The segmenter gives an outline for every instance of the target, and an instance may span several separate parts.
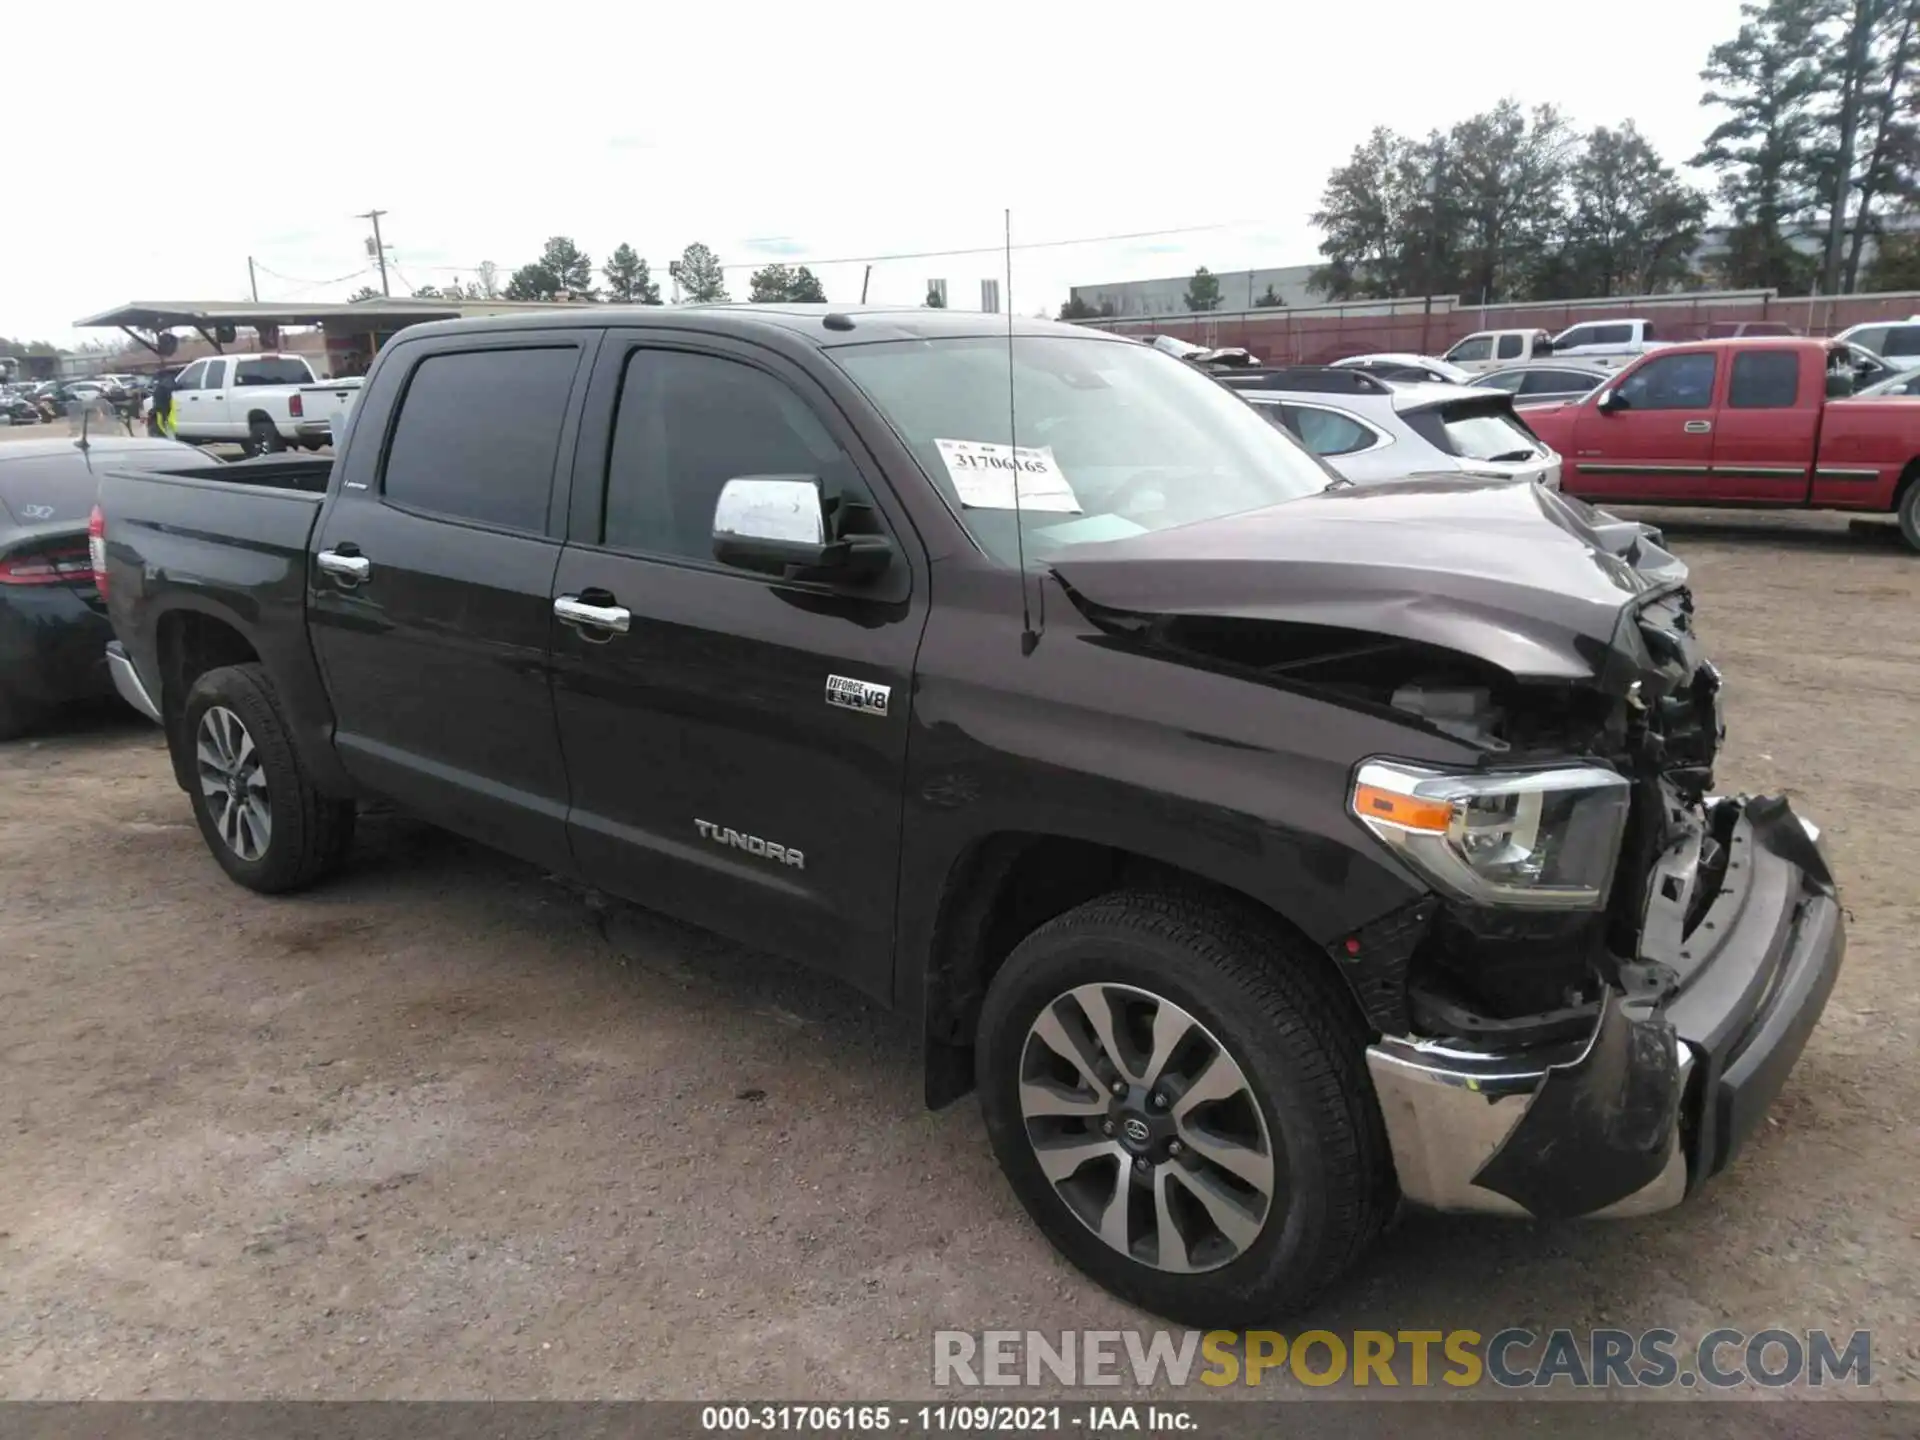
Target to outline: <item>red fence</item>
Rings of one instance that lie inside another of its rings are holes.
[[[1464,306],[1455,297],[1371,302],[1292,309],[1266,309],[1087,322],[1128,335],[1168,334],[1206,346],[1240,346],[1267,363],[1322,363],[1362,353],[1401,352],[1438,355],[1466,335],[1482,329],[1539,328],[1554,334],[1575,323],[1613,318],[1650,318],[1657,339],[1680,341],[1703,338],[1708,326],[1741,321],[1779,321],[1809,335],[1831,335],[1858,323],[1920,316],[1920,291],[1818,298],[1782,298],[1766,290],[1629,297],[1532,304]]]

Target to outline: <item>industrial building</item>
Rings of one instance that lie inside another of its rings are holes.
[[[1155,316],[1188,313],[1186,297],[1192,282],[1192,272],[1176,276],[1145,280],[1074,286],[1070,290],[1071,297],[1098,314],[1115,318]],[[1256,309],[1270,287],[1284,307],[1309,306],[1325,303],[1323,297],[1309,289],[1309,280],[1318,267],[1312,264],[1286,267],[1216,272],[1220,290],[1219,310],[1236,311]]]

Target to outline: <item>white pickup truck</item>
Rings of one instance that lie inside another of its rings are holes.
[[[357,378],[322,384],[303,355],[291,354],[251,354],[211,357],[190,363],[176,378],[172,400],[172,431],[177,439],[197,444],[239,443],[251,454],[275,453],[293,445],[315,450],[331,440],[332,422],[362,381]]]
[[[1621,319],[1575,324],[1551,339],[1551,355],[1554,359],[1583,360],[1607,369],[1617,369],[1649,351],[1670,343],[1655,339],[1653,322],[1646,319]]]

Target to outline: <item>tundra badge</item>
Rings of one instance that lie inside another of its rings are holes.
[[[829,675],[826,684],[826,701],[829,705],[884,717],[888,714],[890,687],[838,675]]]
[[[805,861],[803,852],[751,835],[744,834],[729,827],[718,826],[703,819],[694,819],[698,834],[716,844],[737,849],[799,869],[804,869]]]

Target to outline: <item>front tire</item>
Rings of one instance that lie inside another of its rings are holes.
[[[1371,1244],[1393,1209],[1396,1193],[1384,1128],[1364,1062],[1365,1035],[1350,997],[1319,956],[1278,925],[1223,905],[1149,892],[1122,892],[1096,899],[1047,923],[1021,943],[994,977],[982,1011],[976,1054],[982,1105],[991,1142],[1014,1190],[1040,1228],[1071,1262],[1108,1290],[1156,1314],[1193,1326],[1239,1328],[1273,1322],[1309,1303]]]
[[[1920,552],[1920,475],[1916,475],[1908,483],[1897,512],[1898,527],[1903,541],[1910,550]]]
[[[355,816],[353,803],[321,795],[306,778],[264,667],[256,663],[215,669],[198,678],[187,697],[174,743],[186,747],[192,808],[206,843],[227,874],[238,883],[262,893],[281,893],[307,887],[338,867],[350,848]]]

